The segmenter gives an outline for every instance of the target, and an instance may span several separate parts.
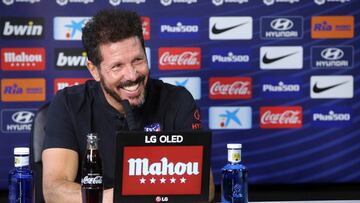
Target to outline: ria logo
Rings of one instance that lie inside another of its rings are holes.
[[[280,31],[285,31],[291,29],[294,25],[293,21],[290,20],[286,18],[278,18],[274,20],[270,23],[270,24],[273,29]]]
[[[341,59],[344,55],[344,53],[341,49],[337,48],[328,48],[324,49],[321,53],[321,55],[324,59],[331,60],[337,60]]]

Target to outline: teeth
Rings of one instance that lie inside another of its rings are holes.
[[[137,84],[135,85],[123,87],[124,90],[130,91],[134,91],[138,89],[139,85],[140,84]]]

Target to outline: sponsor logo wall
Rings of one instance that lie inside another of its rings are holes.
[[[344,167],[334,171],[329,170],[335,165],[346,163],[354,166],[360,162],[360,157],[355,152],[360,150],[354,143],[360,143],[359,118],[360,112],[358,83],[359,79],[359,36],[356,31],[360,16],[356,10],[360,5],[360,0],[257,0],[213,0],[209,1],[187,0],[116,0],[95,1],[91,0],[1,0],[0,5],[0,37],[1,41],[0,74],[0,127],[0,158],[4,164],[0,166],[0,188],[7,188],[7,171],[13,166],[12,153],[13,147],[28,145],[32,121],[38,108],[53,98],[57,91],[70,86],[82,84],[91,77],[86,68],[87,55],[81,44],[81,28],[99,8],[122,8],[134,10],[140,13],[151,76],[168,83],[186,88],[191,94],[200,108],[203,128],[211,130],[216,141],[212,148],[212,163],[215,181],[219,181],[221,168],[226,161],[226,143],[239,142],[243,144],[243,159],[251,172],[250,183],[259,183],[360,182],[360,174],[352,167]],[[196,177],[186,177],[191,183],[196,182]],[[261,170],[265,167],[272,168],[271,172]],[[332,156],[334,150],[338,151],[338,156]],[[299,168],[305,161],[310,164]],[[129,193],[134,192],[131,187],[127,189]]]

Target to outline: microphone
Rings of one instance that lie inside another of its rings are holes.
[[[122,100],[121,103],[124,109],[125,113],[126,120],[128,125],[128,127],[130,131],[134,131],[136,127],[135,126],[135,120],[132,109],[128,100]]]

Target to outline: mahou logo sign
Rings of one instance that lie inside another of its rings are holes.
[[[40,71],[45,69],[45,49],[43,48],[4,48],[2,49],[1,50],[1,66],[2,70],[7,71]]]
[[[300,106],[276,106],[274,107],[260,107],[260,128],[301,128],[302,126],[302,107]]]
[[[141,19],[142,23],[142,27],[144,40],[150,40],[150,18],[146,16],[142,16]]]
[[[209,95],[210,99],[250,99],[252,96],[252,78],[248,77],[211,77],[209,80]]]
[[[158,54],[159,58],[159,69],[162,70],[193,70],[200,69],[201,65],[201,49],[198,47],[172,47],[174,48],[166,47],[162,47],[164,48],[159,48]]]
[[[66,87],[68,87],[85,83],[88,80],[92,78],[55,78],[54,83],[54,94],[58,93],[56,92]]]
[[[122,190],[122,195],[152,195],[161,194],[165,195],[188,194],[201,194],[202,161],[203,151],[203,146],[152,146],[140,147],[124,147],[123,171]],[[155,151],[158,153],[153,153]]]

